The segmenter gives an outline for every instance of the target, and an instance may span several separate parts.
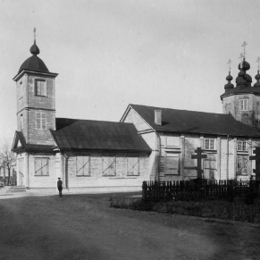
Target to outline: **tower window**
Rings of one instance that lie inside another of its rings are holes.
[[[240,110],[243,111],[248,111],[248,99],[241,99],[240,102]]]
[[[35,92],[37,96],[47,96],[47,94],[46,81],[42,80],[36,80],[35,83]]]
[[[36,129],[40,129],[44,130],[47,129],[47,119],[46,114],[42,113],[37,113],[36,116]]]

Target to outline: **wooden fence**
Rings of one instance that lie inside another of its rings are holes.
[[[227,180],[219,181],[197,180],[191,181],[175,181],[159,182],[157,181],[143,182],[142,189],[142,197],[144,201],[158,201],[181,200],[189,200],[214,199],[232,199],[236,196],[244,196],[252,192],[259,192],[259,184],[255,181],[244,182],[240,181],[225,181]]]

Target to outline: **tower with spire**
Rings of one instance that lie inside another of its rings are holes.
[[[38,56],[40,54],[40,50],[36,43],[36,30],[34,30],[34,42],[30,49],[32,56],[25,60],[20,67],[17,74],[13,79],[16,83],[17,101],[17,129],[15,139],[13,145],[14,150],[18,155],[18,166],[19,170],[18,175],[18,185],[29,186],[29,182],[30,176],[34,176],[35,171],[39,176],[48,174],[43,172],[46,167],[44,165],[48,164],[51,155],[54,155],[53,150],[55,143],[49,130],[55,130],[55,119],[56,115],[55,104],[55,79],[58,74],[50,72],[45,64]],[[37,163],[34,163],[34,155],[37,153],[41,154]]]
[[[230,113],[235,119],[246,124],[251,125],[253,117],[256,119],[260,119],[260,83],[259,66],[260,58],[257,59],[258,65],[258,71],[256,77],[255,76],[256,82],[252,87],[252,78],[247,72],[250,68],[250,64],[246,60],[246,56],[245,49],[246,43],[244,42],[242,46],[244,49],[244,53],[240,55],[241,62],[238,65],[239,72],[236,78],[236,87],[232,83],[233,78],[231,74],[230,60],[229,63],[229,73],[227,77],[226,76],[227,83],[224,87],[225,93],[220,96],[222,101],[223,109],[223,113],[228,114]]]

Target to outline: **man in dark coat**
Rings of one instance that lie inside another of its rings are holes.
[[[61,178],[58,178],[57,185],[57,187],[59,191],[59,195],[61,198],[62,194],[62,188],[63,190]]]

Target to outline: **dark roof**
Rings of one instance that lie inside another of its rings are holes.
[[[15,153],[26,152],[36,152],[41,153],[39,152],[49,153],[53,153],[53,149],[56,147],[49,145],[43,145],[31,144],[27,144],[22,132],[20,131],[16,131],[15,134],[13,143],[12,147],[12,151],[17,152]],[[22,145],[18,147],[18,142],[19,140],[21,144]]]
[[[57,130],[51,132],[56,142],[58,147],[63,150],[81,150],[116,151],[132,151],[150,153],[151,150],[144,140],[137,133],[137,131],[134,125],[129,123],[107,122],[103,121],[81,120],[74,119],[60,118],[56,118],[56,122]]]
[[[259,137],[259,133],[255,129],[248,126],[236,120],[229,114],[225,114],[211,113],[192,111],[172,109],[167,108],[138,105],[130,104],[129,106],[133,108],[151,127],[157,131],[163,132],[188,133],[197,134],[220,135],[227,135],[241,137]],[[158,125],[154,123],[154,110],[162,110],[162,125]]]
[[[47,67],[43,61],[36,55],[32,55],[31,57],[24,61],[20,68],[18,72],[18,74],[23,70],[27,70],[41,72],[49,72],[48,68]]]

